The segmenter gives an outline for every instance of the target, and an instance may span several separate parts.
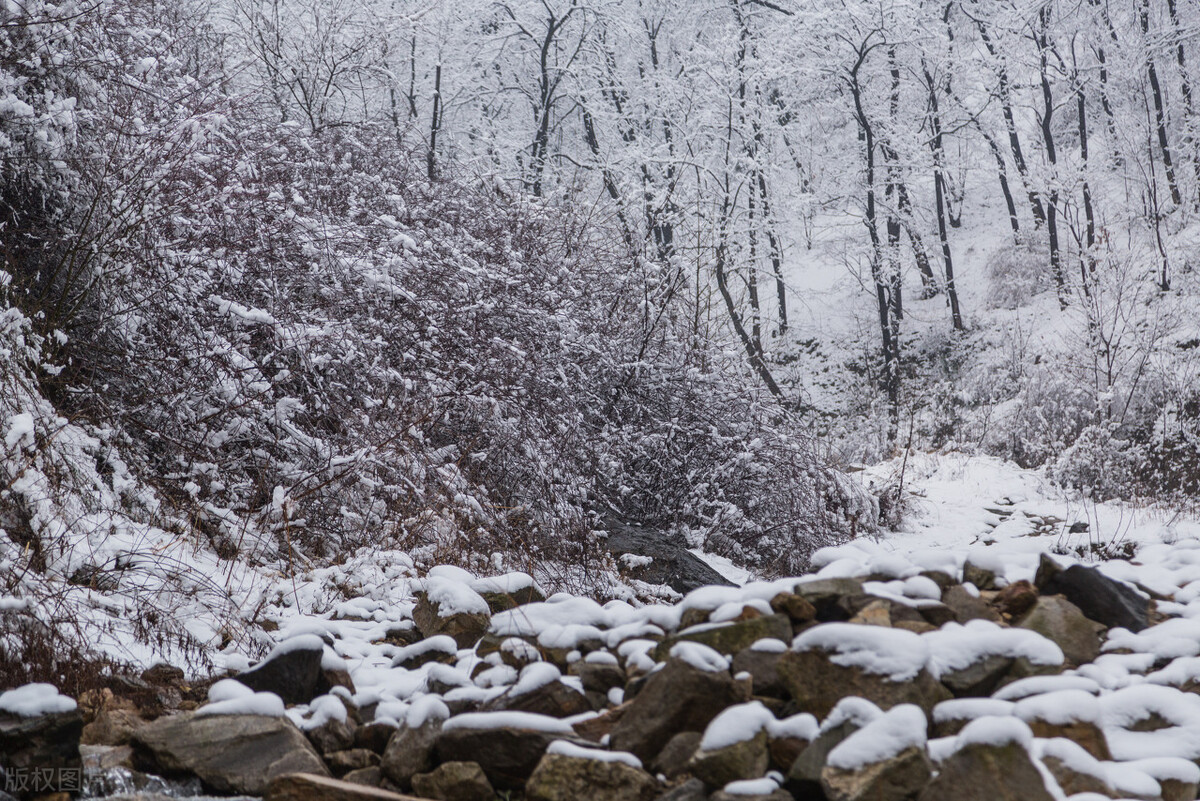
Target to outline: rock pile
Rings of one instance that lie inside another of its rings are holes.
[[[197,777],[213,793],[262,795],[271,801],[426,798],[453,801],[522,798],[534,801],[786,801],[940,801],[1127,798],[1168,801],[1196,798],[1200,772],[1200,655],[1177,642],[1195,634],[1190,619],[1165,615],[1145,593],[1087,566],[1061,567],[1046,557],[1033,581],[1007,581],[970,562],[958,573],[809,578],[694,590],[678,604],[643,607],[542,594],[520,575],[479,581],[448,570],[433,570],[400,621],[331,621],[327,632],[288,638],[256,668],[209,684],[206,704],[188,703],[178,691],[170,714],[152,715],[112,694],[82,705],[84,756],[158,775]],[[61,717],[21,718],[0,712],[0,754],[8,731],[19,731],[22,743],[49,742],[36,731],[66,731]]]

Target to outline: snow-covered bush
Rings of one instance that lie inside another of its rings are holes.
[[[1081,490],[1095,500],[1104,500],[1129,494],[1135,483],[1143,457],[1137,445],[1115,435],[1110,426],[1092,425],[1084,429],[1070,446],[1065,449],[1049,469],[1049,476],[1060,484]]]
[[[1004,309],[1016,309],[1029,303],[1034,296],[1051,288],[1053,284],[1048,255],[1042,248],[1027,244],[1002,248],[989,259],[986,266],[988,281],[987,303],[989,308]]]
[[[603,587],[604,562],[592,533],[610,516],[674,533],[769,572],[798,571],[814,548],[877,524],[871,499],[821,464],[805,429],[748,383],[738,356],[696,335],[683,265],[649,265],[610,244],[620,237],[603,226],[488,184],[427,180],[422,155],[403,151],[384,127],[352,126],[313,131],[271,121],[220,96],[204,64],[188,61],[188,18],[151,28],[141,0],[115,0],[78,21],[75,46],[104,58],[82,61],[73,74],[82,122],[59,160],[70,180],[55,217],[37,220],[29,242],[63,244],[39,263],[20,258],[11,299],[43,350],[20,375],[38,378],[25,397],[41,418],[59,415],[83,426],[36,458],[39,494],[9,498],[15,517],[32,521],[23,535],[51,557],[37,566],[85,584],[144,558],[137,539],[174,536],[226,564],[317,565],[361,547],[401,546],[423,561],[532,569],[547,586]],[[216,585],[164,561],[160,579],[233,607],[241,601],[229,578]],[[70,510],[88,525],[62,524],[35,504]],[[90,483],[106,487],[94,502],[83,489]]]

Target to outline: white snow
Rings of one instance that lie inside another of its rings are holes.
[[[520,670],[519,679],[509,692],[510,696],[520,696],[562,679],[562,673],[556,666],[548,662],[536,662],[525,666]]]
[[[762,638],[751,644],[750,650],[763,653],[782,654],[788,650],[788,644],[781,640],[773,638]]]
[[[48,683],[32,683],[0,693],[0,712],[4,712],[20,717],[32,718],[45,715],[69,712],[78,708],[75,700],[60,694],[57,688]]]
[[[438,617],[448,617],[458,614],[489,614],[489,608],[482,596],[458,577],[449,577],[442,574],[435,574],[435,567],[423,584],[428,600],[436,606]]]
[[[4,441],[6,450],[12,451],[32,447],[35,443],[34,433],[35,427],[33,413],[25,412],[10,416]]]
[[[218,715],[251,715],[275,717],[285,716],[286,712],[285,705],[278,694],[267,692],[256,692],[250,691],[249,694],[229,698],[202,706],[194,712],[197,716]]]
[[[736,796],[743,795],[748,796],[767,795],[775,791],[781,784],[781,776],[769,774],[766,777],[734,781],[725,785],[723,789],[725,793]]]
[[[697,669],[708,672],[722,672],[728,670],[730,663],[729,659],[710,647],[699,643],[685,641],[681,641],[672,646],[669,652],[669,656],[674,659],[678,659]]]
[[[460,714],[450,718],[442,725],[444,730],[462,729],[485,730],[507,728],[545,732],[555,734],[574,734],[572,726],[562,720],[548,716],[532,713],[512,711],[497,711],[495,712],[477,712]]]
[[[432,721],[444,721],[450,717],[450,710],[444,701],[434,696],[424,696],[414,700],[405,712],[404,721],[405,726],[409,728],[418,728]]]
[[[851,723],[855,726],[860,728],[868,724],[883,714],[882,710],[875,704],[865,699],[853,695],[840,700],[821,723],[819,731],[823,733],[831,730],[845,723]]]
[[[901,704],[885,712],[845,739],[830,751],[826,762],[830,766],[845,770],[854,770],[895,757],[907,749],[925,747],[927,723],[925,713],[914,704]]]
[[[1160,757],[1177,757],[1192,760],[1200,759],[1200,696],[1159,685],[1141,684],[1124,688],[1100,697],[1104,734],[1114,758],[1122,761]],[[1167,726],[1147,731],[1133,731],[1132,726],[1153,716],[1160,718]]]
[[[408,660],[431,653],[453,655],[457,653],[457,645],[453,638],[447,635],[434,635],[397,650],[394,655],[394,663],[399,664]]]
[[[1062,651],[1055,643],[1035,632],[1017,628],[1004,628],[987,620],[972,620],[965,624],[947,623],[941,629],[921,635],[929,650],[928,670],[936,679],[950,672],[964,669],[990,656],[1015,658],[1024,657],[1034,665],[1060,665],[1065,660]]]
[[[1063,690],[1081,690],[1094,694],[1100,692],[1100,685],[1094,680],[1083,676],[1065,674],[1061,675],[1036,676],[1018,680],[1001,688],[993,694],[993,698],[1001,700],[1014,701],[1031,696]]]
[[[809,741],[815,740],[821,730],[816,718],[808,713],[798,713],[782,719],[773,719],[765,724],[769,739],[799,739]]]
[[[929,648],[921,636],[907,630],[843,623],[828,623],[818,625],[803,632],[793,640],[793,649],[798,652],[820,650],[831,653],[830,661],[839,666],[858,668],[869,674],[883,675],[896,682],[906,681],[916,677],[929,659]]]
[[[938,704],[932,709],[932,718],[934,722],[941,723],[952,721],[967,721],[982,717],[995,716],[1004,716],[1012,714],[1014,704],[1009,701],[999,700],[995,698],[964,698],[945,701]]]
[[[699,747],[703,751],[713,751],[728,747],[744,741],[752,739],[774,722],[776,717],[759,701],[750,702],[731,706],[721,712],[709,723],[704,732]]]
[[[480,578],[469,577],[467,581],[468,587],[477,593],[490,593],[511,594],[536,586],[533,577],[523,572],[512,572],[497,576]],[[436,566],[433,570],[437,570]]]
[[[297,651],[310,650],[324,652],[325,644],[321,637],[315,634],[303,634],[284,639],[275,646],[263,661],[265,663],[277,657]]]
[[[1096,697],[1083,690],[1062,690],[1026,698],[1015,703],[1012,713],[1022,720],[1028,723],[1038,720],[1057,726],[1064,726],[1076,722],[1101,723],[1102,716],[1100,703]]]
[[[1015,717],[982,717],[968,723],[957,736],[955,742],[956,750],[972,745],[981,745],[1002,746],[1011,743],[1016,743],[1027,749],[1031,746],[1033,739],[1032,732],[1027,724]]]
[[[548,747],[546,753],[581,759],[585,759],[611,763],[620,763],[639,770],[642,768],[642,762],[633,754],[626,752],[592,748],[580,746],[564,740],[555,740]]]

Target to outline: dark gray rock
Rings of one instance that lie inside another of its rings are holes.
[[[320,693],[319,687],[322,677],[321,664],[324,646],[314,639],[312,647],[298,647],[268,659],[255,667],[236,676],[236,680],[258,692],[271,692],[280,696],[286,705],[307,704]]]
[[[649,766],[654,774],[661,774],[672,780],[688,771],[688,765],[698,749],[703,736],[701,732],[688,731],[679,733],[671,737]]]
[[[675,538],[661,531],[624,524],[611,520],[605,523],[608,536],[600,541],[600,545],[616,557],[626,554],[651,557],[653,561],[647,565],[629,570],[629,577],[652,584],[665,584],[678,592],[685,593],[702,586],[717,585],[732,586],[730,582],[689,551],[681,538]]]
[[[769,638],[789,642],[792,637],[792,627],[789,617],[783,614],[772,614],[726,623],[697,626],[666,638],[653,650],[653,658],[657,661],[665,661],[674,645],[682,641],[696,642],[712,648],[721,654],[732,655],[747,648],[760,639]]]
[[[1041,590],[1046,595],[1060,594],[1076,606],[1090,619],[1109,627],[1122,627],[1136,633],[1149,626],[1149,600],[1129,586],[1107,577],[1096,568],[1075,565],[1048,578]]]

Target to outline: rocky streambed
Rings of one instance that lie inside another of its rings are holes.
[[[199,679],[162,664],[138,676],[117,677],[73,703],[43,687],[0,694],[0,758],[7,795],[22,799],[77,791],[75,787],[32,784],[33,771],[55,771],[58,779],[88,764],[92,792],[266,797],[273,800],[362,799],[681,801],[783,801],[787,799],[962,801],[1122,798],[1169,801],[1197,798],[1200,766],[1200,626],[1188,612],[1200,586],[1182,582],[1168,593],[1043,555],[1035,575],[1017,580],[969,561],[945,572],[893,559],[857,576],[819,576],[695,590],[675,604],[599,603],[563,594],[546,599],[526,575],[478,578],[448,567],[411,580],[411,602],[355,598],[328,615],[287,620],[275,651],[250,670]]]

